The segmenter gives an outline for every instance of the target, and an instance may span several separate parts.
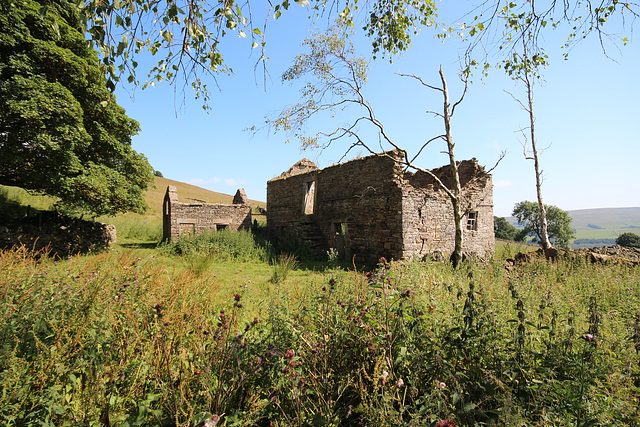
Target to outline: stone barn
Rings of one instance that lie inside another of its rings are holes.
[[[225,229],[236,230],[243,229],[250,230],[252,225],[251,206],[244,189],[238,189],[231,204],[209,203],[183,203],[178,201],[177,187],[169,185],[163,202],[163,240],[175,240],[184,235],[198,234],[210,230],[221,230]]]
[[[270,235],[278,237],[290,236],[302,244],[322,250],[334,248],[349,261],[354,256],[361,262],[374,262],[382,256],[398,259],[420,258],[436,252],[451,254],[454,247],[455,226],[450,198],[433,178],[424,172],[413,173],[404,170],[399,152],[391,151],[388,156],[376,155],[360,158],[322,169],[307,159],[301,160],[286,172],[267,182],[267,225]],[[483,257],[494,254],[495,244],[493,219],[492,178],[475,159],[460,161],[458,167],[463,193],[462,209],[465,215],[463,252]],[[448,188],[452,188],[450,165],[431,170]]]

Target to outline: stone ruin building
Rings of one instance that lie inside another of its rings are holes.
[[[252,225],[251,206],[244,189],[238,189],[231,204],[211,203],[183,203],[178,201],[177,188],[169,184],[163,203],[163,240],[175,240],[184,235],[198,234],[210,230],[221,230],[225,229],[236,230],[242,229],[250,230]]]
[[[404,170],[399,152],[392,151],[381,155],[368,156],[321,169],[307,159],[301,160],[286,172],[267,182],[267,227],[270,235],[278,237],[289,235],[300,243],[322,250],[334,248],[349,261],[354,256],[361,262],[375,262],[382,256],[398,259],[413,259],[436,253],[451,253],[454,248],[455,228],[451,200],[435,180],[424,172],[413,173]],[[493,217],[493,190],[492,177],[473,159],[459,162],[458,167],[463,193],[462,209],[465,214],[463,252],[483,257],[494,254],[495,244]],[[453,188],[450,165],[431,170],[449,188]]]

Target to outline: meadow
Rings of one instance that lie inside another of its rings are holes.
[[[589,264],[581,259],[535,260],[508,272],[503,261],[522,247],[501,244],[494,260],[484,263],[467,263],[453,271],[447,263],[380,260],[377,266],[362,267],[339,262],[331,252],[311,263],[295,247],[275,246],[258,234],[219,232],[163,246],[150,242],[153,226],[138,225],[149,244],[136,246],[134,240],[98,252],[61,259],[30,255],[24,247],[0,253],[0,424],[10,426],[158,426],[308,426],[633,425],[640,424],[640,274],[637,266]]]

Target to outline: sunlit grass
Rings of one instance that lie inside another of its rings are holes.
[[[540,417],[549,410],[549,425],[601,424],[626,425],[637,423],[637,387],[632,384],[640,369],[633,333],[640,325],[640,272],[636,267],[592,264],[581,259],[552,262],[537,259],[509,272],[500,257],[485,264],[464,264],[456,271],[448,263],[392,262],[372,272],[300,262],[288,263],[287,273],[272,280],[284,257],[232,258],[210,250],[179,255],[151,248],[133,249],[119,246],[100,253],[59,260],[32,257],[19,250],[1,252],[0,261],[0,381],[5,392],[0,397],[0,420],[7,425],[23,425],[32,417],[58,425],[98,420],[108,407],[111,423],[118,425],[193,425],[215,414],[226,414],[222,425],[233,425],[234,418],[248,425],[308,425],[321,418],[343,425],[357,421],[368,425],[428,425],[449,417],[464,426],[485,416],[474,410],[500,410],[499,424],[522,425],[544,424]],[[498,252],[506,257],[527,247],[509,245]],[[595,349],[579,337],[592,332],[598,337]],[[379,378],[387,371],[391,382],[384,387]],[[588,371],[580,370],[585,357],[591,357]],[[435,380],[447,385],[445,389],[434,389]],[[282,411],[270,397],[276,391]],[[473,302],[469,305],[469,289],[473,286]],[[539,386],[520,389],[522,382]],[[588,392],[577,395],[581,383]],[[258,357],[264,370],[256,371]],[[519,345],[519,327],[525,330]]]

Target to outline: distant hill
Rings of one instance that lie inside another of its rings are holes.
[[[621,234],[627,232],[631,232],[640,235],[640,207],[632,207],[628,208],[607,208],[576,210],[567,211],[573,220],[572,225],[576,233],[576,243],[573,247],[590,247],[608,245],[614,244],[616,238]],[[512,224],[517,225],[517,221],[513,216],[506,219]]]

